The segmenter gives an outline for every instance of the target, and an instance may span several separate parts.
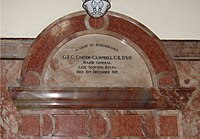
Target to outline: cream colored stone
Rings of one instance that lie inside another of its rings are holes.
[[[92,34],[88,35],[83,35],[63,44],[55,53],[49,61],[46,71],[44,75],[44,85],[49,86],[75,87],[152,87],[152,81],[150,73],[148,68],[142,57],[140,55],[135,49],[138,45],[134,44],[129,45],[124,41],[111,36],[98,34]]]

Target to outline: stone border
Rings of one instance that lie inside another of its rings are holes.
[[[108,28],[100,33],[104,34],[109,32],[110,35],[115,34],[138,45],[141,50],[142,50],[149,60],[144,62],[150,63],[153,68],[150,68],[151,75],[155,75],[153,79],[155,83],[154,86],[156,87],[171,86],[179,86],[179,82],[177,73],[176,68],[171,58],[163,46],[160,41],[152,32],[139,22],[135,20],[120,14],[113,12],[108,12],[109,22]],[[32,46],[27,55],[22,68],[21,79],[21,85],[26,86],[39,86],[41,80],[40,78],[45,68],[45,64],[48,58],[51,54],[55,47],[59,45],[60,42],[67,38],[69,41],[78,36],[82,32],[86,32],[90,34],[96,33],[96,30],[87,30],[85,24],[85,20],[86,12],[78,12],[73,14],[63,17],[59,19],[47,27],[35,40],[32,45]],[[92,22],[89,24],[95,28],[95,26],[99,27],[99,24],[103,24],[100,22]],[[158,77],[159,74],[159,78],[156,79],[155,77]],[[162,77],[160,78],[160,74]]]
[[[174,61],[187,61],[189,60],[192,61],[200,61],[200,40],[161,40],[161,41]],[[3,60],[24,60],[31,46],[35,39],[36,38],[1,38],[0,41],[1,45],[0,46],[1,52],[0,59]]]

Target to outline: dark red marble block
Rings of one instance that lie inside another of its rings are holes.
[[[23,116],[23,120],[20,126],[21,130],[22,133],[20,134],[25,135],[39,136],[40,134],[40,120],[39,116]]]
[[[86,122],[86,120],[87,116],[71,115],[55,115],[56,123],[55,131],[54,135],[59,136],[66,136],[70,137],[79,136],[85,136],[87,135],[85,126]]]
[[[142,129],[142,121],[141,116],[133,115],[127,115],[125,116],[112,116],[111,119],[112,123],[112,127],[113,127],[111,132],[111,136],[143,136]]]
[[[160,135],[163,136],[178,136],[178,128],[177,117],[175,116],[161,116],[160,119]]]

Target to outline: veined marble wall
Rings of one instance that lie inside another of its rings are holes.
[[[200,111],[199,107],[200,101],[200,79],[199,81],[200,61],[175,61],[177,67],[181,85],[183,87],[196,87],[196,90],[193,94],[184,110],[180,111],[164,111],[166,110],[161,111],[157,110],[153,111],[115,111],[116,115],[121,115],[121,119],[114,116],[112,120],[114,123],[113,127],[114,125],[121,129],[116,129],[110,134],[118,136],[128,134],[132,136],[136,135],[145,138],[145,134],[143,134],[140,126],[140,120],[137,120],[138,116],[145,115],[153,118],[157,115],[161,116],[160,122],[152,120],[148,125],[151,126],[146,128],[151,128],[149,137],[153,137],[158,131],[155,131],[156,127],[155,125],[160,123],[160,131],[161,129],[160,137],[156,138],[163,138],[167,136],[166,138],[175,139],[173,138],[198,139],[200,136]],[[67,121],[58,125],[52,125],[52,121],[48,114],[55,114],[50,111],[39,111],[33,112],[36,116],[23,115],[22,111],[18,111],[13,102],[8,91],[8,87],[18,85],[20,77],[20,72],[22,67],[23,61],[21,60],[1,60],[1,117],[0,121],[1,125],[1,137],[6,139],[27,138],[30,136],[37,136],[34,138],[39,138],[40,132],[39,134],[40,129],[39,120],[40,114],[43,113],[45,117],[45,125],[42,126],[45,127],[44,135],[50,134],[54,126],[55,130],[54,135],[73,135],[73,133],[83,133],[82,135],[86,137],[88,132],[81,132],[74,130],[77,128],[71,128],[72,131],[64,131],[68,126],[65,126]],[[57,121],[64,119],[71,121],[69,126],[76,126],[78,127],[81,122],[79,122],[76,124],[72,121],[76,119],[77,113],[70,111],[59,111],[63,116],[54,115]],[[134,120],[134,123],[129,123],[130,127],[134,129],[134,131],[127,131],[128,127],[124,127],[120,125],[129,121],[129,118]],[[82,114],[86,119],[90,112],[85,112],[81,111],[79,115]],[[133,114],[133,117],[122,117],[127,114]],[[72,115],[71,120],[65,117],[68,114]],[[96,131],[96,134],[99,134],[103,132],[101,128],[101,130]],[[57,130],[60,128],[64,129],[60,131]],[[105,126],[104,119],[102,125]],[[136,120],[139,125],[135,125]],[[174,130],[164,130],[170,128]],[[173,135],[173,137],[168,137],[168,135]],[[30,112],[26,110],[27,114]],[[174,120],[177,118],[179,120]],[[67,114],[65,116],[63,114]],[[82,124],[84,125],[84,121]]]

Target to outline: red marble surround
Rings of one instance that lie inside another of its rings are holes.
[[[153,33],[140,23],[123,15],[118,14],[113,12],[109,12],[108,15],[100,19],[91,19],[83,12],[79,12],[74,14],[61,18],[50,25],[37,37],[29,51],[23,65],[20,80],[20,87],[10,87],[10,90],[12,97],[17,104],[16,104],[19,109],[44,108],[65,108],[69,109],[73,108],[80,109],[90,108],[97,109],[95,108],[106,109],[182,109],[188,100],[195,88],[180,88],[177,72],[173,62],[157,37]],[[48,60],[59,47],[63,41],[66,43],[72,39],[84,34],[105,34],[112,35],[122,40],[125,39],[131,43],[134,43],[138,45],[137,51],[142,51],[143,59],[147,64],[151,75],[153,84],[152,88],[139,88],[135,87],[131,88],[98,88],[89,89],[85,88],[71,88],[70,90],[63,87],[55,88],[45,88],[41,83],[43,76],[48,64]],[[49,98],[48,95],[55,92],[59,97]],[[74,99],[74,91],[77,95],[76,99]],[[91,92],[94,95],[90,95]]]
[[[23,66],[22,73],[21,85],[32,85],[36,86],[40,84],[40,76],[42,75],[45,68],[45,63],[47,59],[55,47],[65,39],[70,40],[78,36],[77,34],[82,32],[87,31],[87,34],[93,33],[108,34],[108,32],[119,37],[128,39],[132,42],[136,43],[140,48],[147,56],[150,61],[150,65],[154,68],[151,69],[152,74],[155,74],[156,85],[154,85],[158,87],[167,86],[178,86],[179,84],[177,72],[173,62],[162,45],[157,37],[149,30],[144,26],[135,20],[119,14],[112,12],[108,12],[109,23],[107,28],[103,29],[89,30],[85,27],[85,23],[84,22],[86,14],[84,12],[80,12],[75,14],[64,17],[56,21],[50,25],[37,37],[32,46],[27,56]],[[94,28],[98,28],[102,22],[98,22],[94,20],[103,20],[101,19],[90,19],[91,26]]]

